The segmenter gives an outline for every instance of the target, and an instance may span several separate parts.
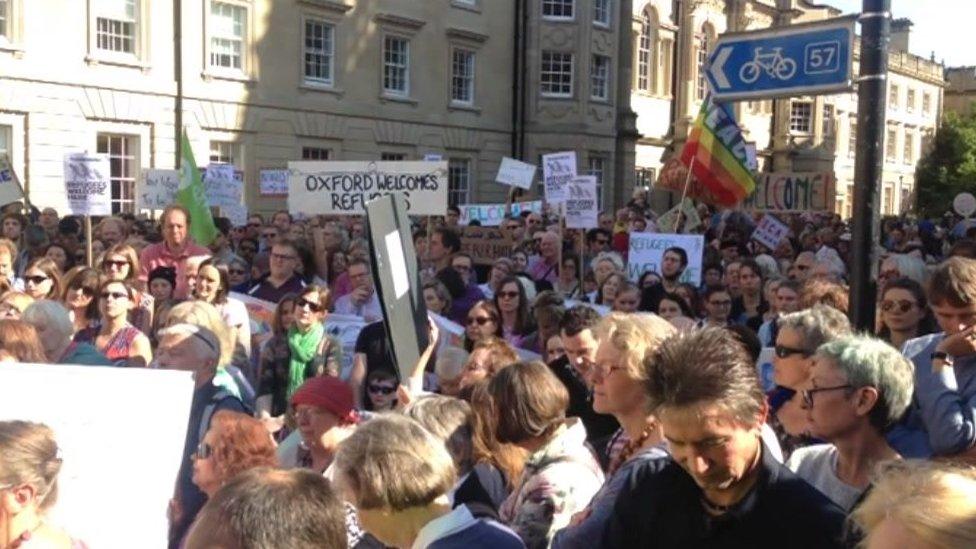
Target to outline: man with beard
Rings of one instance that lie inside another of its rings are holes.
[[[669,247],[663,254],[660,268],[661,282],[643,289],[639,310],[656,312],[659,304],[665,293],[674,292],[680,283],[681,278],[688,264],[687,252],[681,247]]]

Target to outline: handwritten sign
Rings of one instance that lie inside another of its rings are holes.
[[[104,154],[71,153],[64,155],[64,174],[69,210],[72,215],[95,216],[111,215],[111,201],[110,164],[108,155]]]
[[[565,204],[566,228],[587,229],[597,227],[599,213],[596,180],[596,176],[577,176],[567,186],[567,198]]]
[[[6,204],[23,199],[23,192],[9,159],[8,155],[4,153],[0,153],[0,205]]]
[[[289,163],[289,179],[288,206],[291,213],[346,215],[361,215],[365,213],[365,203],[386,194],[402,194],[406,200],[409,215],[445,215],[447,207],[448,177],[447,162],[402,161],[398,162],[301,161]]]
[[[141,179],[137,182],[136,189],[138,208],[142,209],[161,210],[174,203],[180,183],[180,170],[158,169],[145,169]]]
[[[566,199],[566,187],[572,179],[577,176],[577,168],[576,153],[571,151],[543,155],[544,196],[547,202],[551,204],[563,203]]]
[[[664,253],[669,248],[676,247],[684,249],[688,258],[688,264],[680,278],[680,282],[687,282],[697,286],[701,284],[702,267],[704,244],[704,237],[700,235],[689,235],[654,233],[630,233],[630,247],[628,257],[628,277],[635,283],[644,272],[651,271],[661,274],[660,268]]]
[[[770,214],[765,214],[751,236],[755,240],[772,251],[776,250],[782,240],[788,237],[790,231],[789,227]]]
[[[505,217],[505,204],[468,204],[459,206],[461,213],[459,221],[460,225],[467,225],[476,220],[483,226],[490,227],[499,226]],[[541,200],[535,201],[517,202],[511,204],[511,215],[518,216],[523,212],[529,212],[542,213],[543,209],[543,204]]]
[[[63,462],[58,481],[58,499],[47,518],[90,547],[109,548],[136,547],[151,549],[164,549],[167,544],[167,511],[184,450],[184,444],[193,393],[193,382],[189,372],[150,369],[30,364],[4,364],[0,371],[0,419],[42,422],[53,429]],[[153,410],[144,414],[125,414],[119,410]],[[125,516],[124,528],[119,525],[119,512]],[[132,457],[136,448],[140,459]]]
[[[508,157],[504,157],[501,162],[495,180],[496,182],[529,190],[533,180],[537,169],[534,165],[522,162]]]
[[[476,264],[491,265],[498,257],[507,257],[513,246],[514,242],[498,229],[489,227],[465,227],[461,235],[461,251],[468,253]]]
[[[686,198],[680,205],[680,210],[684,217],[685,224],[684,231],[691,231],[702,225],[702,221],[695,206],[693,200]]]
[[[263,196],[286,196],[288,193],[288,169],[268,169],[260,171],[259,194]]]
[[[759,174],[755,193],[744,202],[743,206],[747,209],[787,212],[810,211],[832,211],[835,204],[835,179],[833,174],[828,172],[821,173],[817,172],[789,173],[775,173]]]
[[[227,164],[210,164],[205,169],[202,180],[209,205],[219,207],[233,207],[243,204],[243,172],[236,171],[233,165]]]

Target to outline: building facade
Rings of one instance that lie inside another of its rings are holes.
[[[501,157],[514,156],[533,163],[544,153],[570,149],[579,151],[579,171],[597,174],[605,201],[619,202],[621,190],[633,185],[634,116],[630,108],[630,34],[618,14],[631,12],[630,0],[369,0],[180,0],[178,4],[145,0],[0,0],[0,152],[7,152],[33,203],[65,210],[62,158],[71,151],[105,152],[111,157],[113,206],[116,211],[133,211],[135,186],[143,169],[174,167],[178,126],[187,129],[198,164],[225,161],[244,171],[246,204],[254,211],[269,211],[284,207],[284,198],[259,195],[259,170],[283,167],[292,160],[416,160],[433,153],[449,161],[451,203],[503,201],[508,188],[493,182]]]
[[[975,111],[974,106],[976,99],[976,67],[969,66],[965,67],[952,67],[946,69],[947,87],[945,91],[945,112],[954,112],[964,115],[970,115]]]

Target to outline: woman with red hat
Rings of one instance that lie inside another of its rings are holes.
[[[353,395],[351,388],[337,377],[329,376],[320,376],[309,379],[290,397],[297,428],[298,441],[294,435],[284,442],[279,450],[282,466],[307,468],[323,473],[331,464],[339,444],[352,433],[359,418],[354,408]]]

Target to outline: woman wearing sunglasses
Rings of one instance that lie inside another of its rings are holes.
[[[500,314],[501,326],[503,337],[508,343],[515,347],[535,351],[535,328],[532,317],[529,313],[529,305],[525,290],[518,277],[508,276],[501,282],[499,291],[495,294],[494,303]]]
[[[867,336],[850,335],[827,343],[817,348],[807,385],[799,392],[812,436],[828,442],[795,450],[786,465],[845,510],[850,512],[870,483],[870,477],[879,463],[901,457],[886,441],[885,433],[902,415],[911,401],[914,383],[914,367],[899,351],[884,342]]]
[[[261,422],[245,414],[226,410],[220,410],[213,414],[208,431],[192,455],[193,463],[192,481],[209,499],[222,486],[233,477],[247,470],[258,467],[277,467],[279,464],[274,443]]]
[[[56,264],[50,258],[42,257],[30,261],[24,272],[24,291],[35,300],[46,299],[58,299],[61,294],[61,274]]]
[[[194,297],[199,300],[213,305],[220,314],[221,318],[230,329],[233,341],[233,354],[232,365],[236,366],[249,374],[249,379],[256,379],[251,373],[251,341],[250,318],[246,308],[242,302],[229,296],[229,275],[227,263],[215,258],[211,258],[202,262],[198,268],[196,282],[194,286]]]
[[[134,298],[134,290],[124,282],[115,280],[105,280],[98,287],[98,306],[102,321],[99,328],[89,328],[78,332],[75,337],[75,341],[90,343],[116,365],[134,367],[146,367],[152,360],[151,344],[147,336],[128,321],[128,314],[135,305]]]
[[[103,255],[99,267],[104,275],[111,280],[123,281],[132,289],[134,306],[129,314],[129,322],[145,333],[150,333],[153,323],[153,314],[155,307],[153,295],[146,291],[145,283],[139,280],[140,265],[138,255],[132,246],[125,244],[117,244],[110,247]]]
[[[499,313],[493,302],[487,300],[483,300],[476,303],[468,312],[465,319],[465,323],[464,350],[471,352],[475,345],[481,340],[492,336],[502,338],[502,331]]]
[[[877,335],[897,349],[901,349],[904,343],[908,340],[935,332],[934,320],[928,308],[924,289],[919,283],[909,278],[901,278],[890,281],[883,289],[879,306],[881,327]]]
[[[99,283],[99,276],[97,270],[84,266],[79,266],[73,268],[66,273],[64,280],[65,289],[62,295],[62,302],[69,311],[76,332],[98,326],[99,314],[97,294]]]
[[[396,392],[399,384],[396,375],[393,371],[384,369],[378,369],[373,371],[367,376],[366,385],[366,389],[367,399],[365,405],[366,411],[377,412],[388,412],[394,410],[397,403],[397,396]]]

